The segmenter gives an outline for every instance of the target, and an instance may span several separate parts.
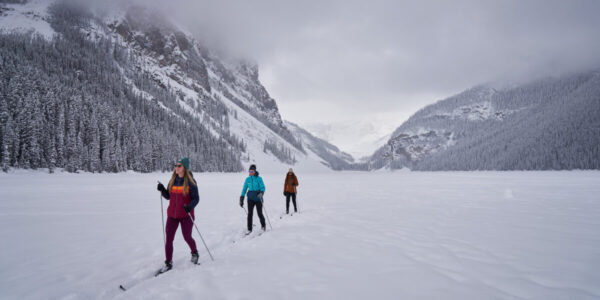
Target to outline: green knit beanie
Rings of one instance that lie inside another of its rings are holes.
[[[189,158],[185,157],[181,158],[178,162],[177,160],[177,163],[181,163],[187,171],[188,169],[189,171],[190,163]]]

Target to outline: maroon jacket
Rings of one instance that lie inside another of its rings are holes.
[[[187,195],[183,195],[183,178],[176,177],[175,181],[170,191],[166,191],[162,193],[164,198],[169,199],[169,205],[167,211],[168,217],[173,218],[189,218],[188,214],[184,209],[184,205],[188,206],[192,209],[190,213],[195,219],[194,212],[194,207],[198,204],[199,200],[198,191],[197,187],[190,183],[188,189]]]
[[[183,194],[183,186],[173,186],[170,192],[170,202],[168,207],[167,212],[168,217],[175,218],[187,218],[189,217],[187,213],[184,209],[184,205],[189,205],[191,202],[191,198],[188,190],[187,196]],[[192,209],[191,214],[194,218],[194,212]]]

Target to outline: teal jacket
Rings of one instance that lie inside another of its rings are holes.
[[[248,199],[256,202],[260,202],[263,200],[258,197],[258,193],[261,192],[264,194],[265,190],[265,186],[262,178],[259,176],[257,171],[256,175],[247,177],[244,183],[242,191],[241,196],[245,196],[248,190]]]

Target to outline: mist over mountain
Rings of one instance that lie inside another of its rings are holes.
[[[383,144],[388,140],[396,125],[390,125],[395,123],[391,118],[383,120],[377,119],[368,119],[364,118],[350,121],[330,122],[326,124],[320,123],[305,124],[301,126],[316,136],[335,145],[359,160],[369,156]],[[397,117],[392,119],[397,121]]]

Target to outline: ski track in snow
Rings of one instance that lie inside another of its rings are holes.
[[[151,276],[164,262],[159,195],[155,188],[157,180],[167,182],[169,173],[76,174],[18,171],[0,175],[0,236],[1,242],[0,299],[416,299],[600,299],[600,198],[600,171],[550,172],[378,172],[374,173],[338,172],[315,174],[297,174],[300,182],[298,200],[300,213],[279,219],[286,206],[282,191],[284,174],[261,174],[266,184],[265,204],[273,229],[259,236],[258,218],[255,213],[255,231],[244,238],[245,212],[237,204],[245,174],[196,174],[201,200],[196,210],[197,224],[215,259],[211,261],[195,229],[193,233],[200,253],[201,266],[191,265],[189,250],[178,229],[174,245],[174,269],[155,278]],[[129,289],[125,292],[118,290],[120,283]]]

